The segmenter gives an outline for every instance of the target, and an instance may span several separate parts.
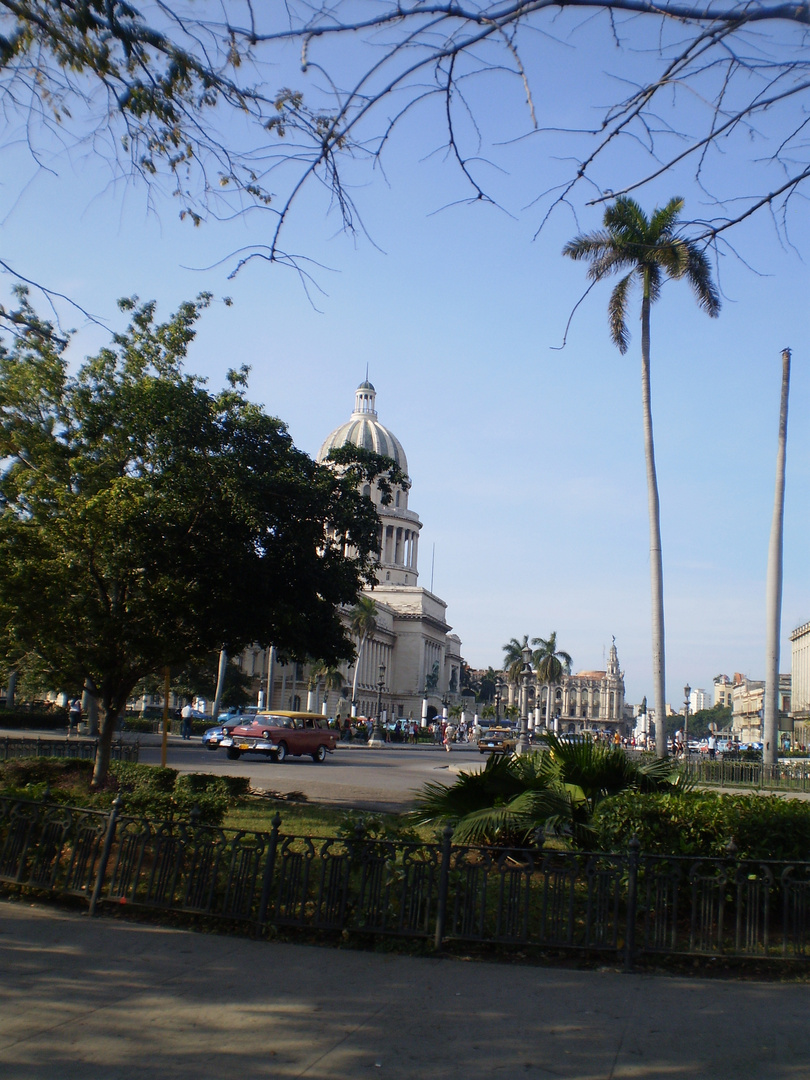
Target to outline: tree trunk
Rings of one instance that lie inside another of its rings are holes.
[[[102,715],[91,787],[96,788],[103,786],[107,778],[111,757],[111,744],[122,707],[117,708],[109,702],[101,702],[101,709]]]
[[[212,714],[214,722],[217,720],[220,709],[224,686],[225,677],[227,666],[227,655],[226,650],[222,649],[219,656],[218,675]]]
[[[356,715],[356,694],[359,670],[363,650],[367,636],[365,632],[361,638],[358,647],[358,651],[352,683],[351,702],[354,709],[353,715]]]
[[[647,479],[650,540],[650,559],[652,614],[652,665],[656,728],[656,755],[660,758],[667,757],[666,721],[665,650],[662,546],[661,542],[659,497],[655,464],[650,381],[650,308],[649,283],[645,277],[642,305],[642,396],[644,443]]]
[[[774,505],[768,555],[766,590],[766,632],[765,687],[763,706],[763,763],[775,764],[778,758],[779,722],[778,706],[781,614],[783,563],[783,529],[788,406],[791,352],[786,348],[782,353],[782,379]]]
[[[16,670],[9,672],[7,683],[6,708],[9,709],[13,709],[15,705],[17,674]]]
[[[97,692],[90,678],[86,678],[82,700],[82,705],[83,711],[88,723],[88,733],[92,736],[97,736],[99,732],[99,716]]]
[[[266,708],[272,711],[273,703],[274,677],[275,655],[274,646],[270,645],[268,649],[268,663],[267,686],[267,693]]]

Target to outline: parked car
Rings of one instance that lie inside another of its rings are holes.
[[[218,743],[224,748],[229,759],[236,760],[244,753],[257,753],[280,763],[286,760],[288,756],[310,756],[317,764],[325,761],[327,754],[335,750],[338,739],[337,732],[328,728],[326,720],[320,714],[300,713],[262,713],[257,714],[250,722],[237,725]]]
[[[227,736],[237,726],[248,723],[258,711],[257,706],[249,706],[243,709],[234,709],[220,714],[217,725],[206,730],[202,737],[203,746],[208,750],[215,751],[223,738]]]
[[[217,749],[222,739],[232,731],[237,726],[246,722],[247,718],[241,714],[228,715],[224,718],[220,717],[221,722],[216,726],[210,728],[205,731],[202,737],[203,746],[207,749],[213,751]]]

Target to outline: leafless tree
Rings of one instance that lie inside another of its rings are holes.
[[[717,238],[758,211],[770,211],[784,241],[790,242],[789,210],[810,177],[808,118],[810,54],[806,48],[810,13],[807,3],[677,2],[646,0],[412,0],[285,0],[285,4],[258,4],[249,0],[145,0],[139,7],[119,0],[0,0],[0,91],[6,143],[23,138],[41,167],[55,167],[61,152],[85,150],[108,160],[114,178],[140,178],[151,192],[170,190],[182,217],[194,222],[256,210],[267,218],[260,242],[233,255],[233,269],[256,257],[304,269],[305,258],[284,248],[285,226],[304,187],[321,183],[346,230],[362,228],[352,191],[358,168],[384,165],[386,150],[412,113],[425,109],[432,145],[448,152],[473,201],[500,201],[489,180],[500,149],[477,111],[482,85],[496,114],[508,119],[511,137],[540,138],[568,164],[553,184],[539,176],[533,229],[540,230],[552,211],[633,192],[665,173],[688,166],[703,188],[708,211],[697,232],[705,239]],[[553,50],[565,50],[570,70],[583,82],[591,77],[594,64],[577,45],[584,34],[601,45],[600,62],[614,81],[614,99],[587,111],[574,126],[560,123],[558,98],[533,89]],[[616,160],[625,163],[618,184]],[[510,79],[518,99],[509,100]]]

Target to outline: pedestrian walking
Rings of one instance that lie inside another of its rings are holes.
[[[190,740],[192,732],[192,722],[193,712],[191,704],[188,701],[183,708],[181,714],[182,722],[181,735],[184,740]]]
[[[79,725],[82,717],[82,711],[81,698],[75,697],[70,701],[68,714],[69,722],[69,736],[74,730],[78,736]]]

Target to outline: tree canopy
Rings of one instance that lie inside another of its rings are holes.
[[[107,750],[114,722],[140,678],[222,648],[234,653],[251,642],[272,643],[281,651],[300,658],[315,655],[332,664],[351,656],[354,648],[339,616],[339,605],[354,603],[362,586],[372,581],[379,519],[372,501],[359,494],[359,485],[377,477],[384,501],[390,499],[389,460],[342,450],[340,468],[319,465],[295,447],[283,423],[246,399],[247,368],[229,373],[229,386],[215,394],[181,366],[208,296],[186,303],[165,323],[155,321],[155,304],[121,301],[131,320],[127,329],[71,375],[63,350],[22,294],[19,314],[26,329],[0,348],[0,644],[7,669],[37,658],[60,688],[79,690],[88,678],[98,695]]]

